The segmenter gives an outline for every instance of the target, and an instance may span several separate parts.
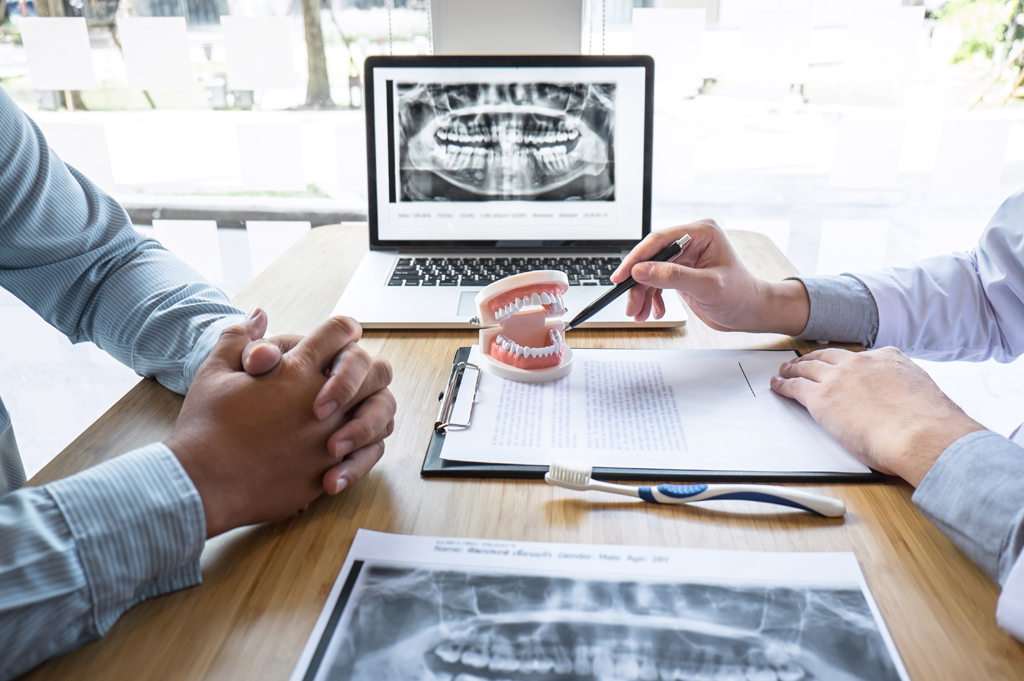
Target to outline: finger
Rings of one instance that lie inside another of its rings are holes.
[[[655,289],[647,289],[640,311],[634,316],[634,320],[638,323],[642,323],[646,321],[649,316],[652,304]]]
[[[261,339],[249,343],[242,352],[242,366],[248,375],[257,376],[265,374],[278,365],[283,354],[278,346],[270,342]]]
[[[802,377],[792,378],[784,378],[780,376],[774,376],[770,381],[770,386],[773,391],[782,396],[795,400],[806,407],[813,396],[814,390],[819,384]]]
[[[263,338],[268,326],[268,315],[257,305],[249,314],[246,319],[249,326],[249,334],[251,339],[255,340]]]
[[[808,361],[819,361],[834,365],[839,363],[856,354],[850,351],[838,348],[827,348],[816,350],[797,357],[789,362],[794,363]]]
[[[656,289],[653,296],[652,307],[654,318],[660,320],[666,314],[666,307],[662,295],[662,291]]]
[[[717,273],[707,270],[689,267],[669,262],[642,262],[633,267],[632,276],[640,284],[650,287],[665,289],[676,289],[698,298],[706,297],[710,293],[719,289],[722,284]]]
[[[340,458],[375,441],[382,440],[392,433],[394,425],[394,417],[397,407],[395,398],[389,390],[384,389],[365,399],[355,411],[352,418],[339,428],[328,440],[328,451],[336,457]]]
[[[650,260],[666,247],[670,243],[679,239],[687,232],[689,226],[680,226],[656,232],[650,234],[633,249],[623,260],[610,278],[614,283],[620,283],[627,279],[636,264]]]
[[[342,462],[325,472],[323,476],[323,488],[329,494],[337,494],[368,473],[383,455],[385,447],[383,442],[376,442],[349,454]]]
[[[265,331],[267,323],[266,313],[256,306],[241,323],[228,327],[222,331],[217,342],[211,350],[206,362],[207,365],[224,370],[239,371],[243,370],[242,359],[242,354],[247,345],[254,340],[260,338]]]
[[[793,378],[802,377],[817,383],[822,383],[829,372],[834,370],[834,365],[819,361],[809,360],[809,361],[786,363],[780,367],[779,374],[782,378]]]
[[[354,396],[349,402],[348,409],[356,407],[370,396],[388,387],[392,381],[393,373],[390,363],[382,357],[373,356],[371,360],[371,365],[366,378]]]
[[[282,353],[288,353],[300,343],[304,336],[293,334],[282,334],[280,335],[275,335],[266,339],[266,342],[270,343],[278,347]]]
[[[335,412],[339,406],[343,406],[345,411],[349,410],[353,398],[362,386],[372,366],[372,357],[355,343],[350,343],[335,357],[328,380],[321,389],[313,403],[314,414],[319,420],[323,420]]]
[[[247,346],[242,355],[242,363],[245,371],[249,374],[254,376],[263,375],[276,367],[284,353],[289,352],[303,337],[299,335],[283,334],[260,340],[255,340]]]
[[[290,353],[308,362],[322,372],[326,372],[333,362],[336,355],[348,344],[359,340],[362,330],[361,326],[354,320],[348,317],[336,316],[327,320],[311,333],[303,338]]]
[[[626,315],[629,317],[634,317],[639,313],[644,301],[648,287],[640,285],[636,285],[629,290],[627,294]]]

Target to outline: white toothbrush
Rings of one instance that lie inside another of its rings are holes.
[[[777,504],[807,511],[814,514],[827,517],[841,517],[846,513],[845,505],[841,500],[779,486],[740,484],[701,484],[681,485],[663,484],[656,487],[637,487],[615,484],[592,479],[592,468],[579,462],[563,460],[551,463],[544,480],[552,485],[578,491],[593,490],[639,498],[650,503],[678,505],[707,500],[743,500]]]

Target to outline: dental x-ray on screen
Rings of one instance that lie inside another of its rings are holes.
[[[463,83],[396,83],[399,125],[399,201],[615,201],[614,135],[616,83],[540,82],[495,83],[471,82]]]

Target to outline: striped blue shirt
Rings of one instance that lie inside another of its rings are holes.
[[[203,508],[198,493],[174,455],[161,443],[152,444],[67,478],[40,487],[22,488],[25,477],[9,415],[0,401],[0,680],[12,678],[45,660],[103,635],[126,609],[146,598],[200,582],[199,558],[206,536]],[[185,393],[223,328],[238,321],[240,313],[217,288],[154,241],[139,237],[122,208],[77,171],[65,165],[47,145],[38,128],[0,88],[0,283],[74,342],[92,342],[141,375],[152,377],[176,392]],[[0,327],[0,342],[18,329]]]

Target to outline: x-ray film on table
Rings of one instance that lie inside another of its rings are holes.
[[[574,349],[574,369],[568,376],[552,383],[530,384],[504,380],[483,371],[469,429],[449,428],[441,455],[444,460],[499,464],[546,465],[557,459],[575,459],[595,467],[727,471],[867,473],[871,470],[855,459],[818,426],[804,407],[771,391],[768,381],[794,353],[775,351]],[[451,421],[466,423],[472,392],[460,390]],[[473,345],[468,362],[480,364],[480,348]]]
[[[391,535],[360,530],[291,681],[636,681],[756,680],[773,681],[906,681],[907,675],[852,553],[774,553],[520,542]]]

